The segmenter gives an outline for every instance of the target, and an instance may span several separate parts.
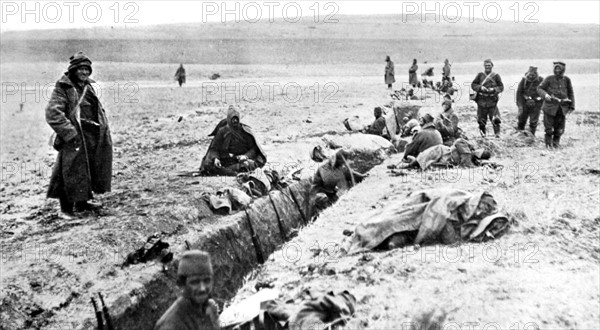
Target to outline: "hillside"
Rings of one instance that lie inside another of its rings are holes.
[[[587,59],[598,58],[600,33],[597,25],[530,24],[501,21],[493,24],[480,20],[471,23],[465,20],[455,23],[449,23],[442,20],[437,24],[433,18],[425,23],[412,16],[404,24],[400,15],[384,15],[380,16],[340,16],[337,23],[315,23],[310,20],[302,20],[296,24],[283,21],[250,23],[249,22],[176,24],[151,26],[29,31],[11,31],[2,33],[2,63],[15,62],[64,61],[65,57],[83,48],[97,61],[160,63],[178,62],[204,64],[293,64],[366,63],[382,62],[381,58],[388,54],[401,61],[427,56],[428,60],[441,61],[448,56],[461,62],[477,61],[485,57],[501,59],[556,58]]]

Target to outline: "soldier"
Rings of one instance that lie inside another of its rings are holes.
[[[215,175],[234,176],[241,172],[250,172],[258,168],[262,168],[267,162],[266,155],[258,143],[250,127],[244,124],[240,123],[239,114],[235,107],[229,106],[226,122],[222,121],[217,126],[215,136],[209,147],[207,152],[202,161],[200,171],[201,175]]]
[[[504,88],[500,75],[494,72],[492,72],[493,64],[489,58],[484,61],[484,72],[479,73],[472,82],[471,87],[476,93],[475,100],[477,104],[477,115],[480,133],[482,136],[486,136],[486,127],[488,117],[492,122],[495,136],[499,139],[500,133],[500,126],[501,122],[500,115],[497,105],[499,98],[498,94],[502,92]]]
[[[319,154],[318,149],[314,149],[311,153],[311,158],[317,162],[322,161],[313,177],[311,190],[315,196],[315,205],[317,209],[323,209],[338,199],[340,195],[344,193],[356,184],[362,182],[366,176],[349,168],[346,162],[346,158],[352,156],[352,153],[343,149],[338,150],[334,155],[327,159],[323,159]]]
[[[382,114],[382,107],[375,107],[374,110],[375,121],[364,129],[364,133],[369,134],[381,136],[388,140],[392,139],[388,133],[384,133],[384,129],[386,128],[386,121]]]
[[[212,330],[220,329],[218,307],[215,301],[210,298],[213,287],[213,270],[209,254],[203,251],[195,250],[184,252],[179,262],[177,273],[177,285],[184,290],[182,294],[161,317],[156,324],[155,330]]]
[[[388,89],[392,89],[392,84],[395,83],[394,63],[391,61],[390,56],[386,56],[386,60],[385,60],[387,63],[385,69],[384,78],[385,82],[388,86]]]
[[[458,116],[454,112],[452,105],[452,100],[449,94],[444,95],[444,100],[442,104],[443,112],[434,120],[434,124],[436,128],[440,133],[442,137],[444,145],[448,146],[452,146],[457,138],[462,137],[462,130],[458,126],[459,120]]]
[[[420,122],[422,128],[413,138],[413,139],[406,147],[404,154],[404,159],[409,161],[410,157],[416,157],[423,151],[433,146],[440,145],[444,142],[440,133],[435,127],[433,123],[434,119],[430,114],[426,114],[421,117]]]
[[[543,100],[543,98],[539,96],[537,89],[543,78],[538,75],[537,67],[530,66],[524,77],[523,77],[518,86],[516,94],[516,101],[518,108],[518,130],[524,130],[526,123],[529,117],[529,122],[530,132],[535,135]]]
[[[59,199],[61,210],[60,216],[64,219],[73,219],[73,211],[96,210],[102,205],[88,201],[93,199],[93,192],[102,193],[111,191],[112,167],[112,159],[113,153],[111,136],[105,112],[91,84],[92,62],[83,52],[79,52],[70,58],[70,64],[66,73],[57,81],[49,102],[45,110],[46,120],[56,134],[54,148],[59,152],[52,171],[47,197]]]
[[[444,64],[444,66],[442,70],[442,80],[443,82],[446,81],[450,82],[451,78],[451,65],[448,59],[445,59]]]
[[[186,72],[183,66],[183,64],[180,64],[180,66],[177,70],[175,74],[175,80],[178,81],[180,88],[186,81]]]
[[[417,73],[418,67],[417,63],[417,59],[413,59],[413,63],[411,67],[409,69],[409,84],[413,86],[413,88],[420,87],[420,83],[418,80]]]
[[[560,140],[565,128],[566,115],[574,111],[575,107],[573,88],[570,79],[564,75],[566,65],[562,62],[554,62],[554,74],[547,77],[541,82],[537,89],[539,95],[544,98],[542,109],[544,113],[545,139],[546,148],[556,148],[560,147]]]

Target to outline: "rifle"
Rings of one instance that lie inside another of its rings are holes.
[[[112,319],[110,315],[107,307],[104,302],[102,294],[99,291],[98,294],[102,305],[102,309],[104,317],[104,318],[106,321],[107,330],[115,330],[112,323]]]
[[[103,330],[104,328],[103,320],[101,311],[98,309],[97,304],[94,298],[92,296],[91,301],[91,302],[94,308],[95,314],[97,321],[98,326],[98,330]]]

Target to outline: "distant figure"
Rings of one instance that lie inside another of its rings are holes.
[[[386,121],[383,115],[381,107],[374,107],[374,113],[375,121],[364,129],[364,133],[369,134],[381,136],[388,140],[391,139],[390,135],[383,132],[386,127]]]
[[[157,322],[154,329],[157,330],[195,330],[199,329],[208,330],[215,330],[220,329],[219,313],[218,306],[214,300],[210,298],[213,288],[213,270],[210,256],[207,252],[196,250],[192,250],[184,253],[180,259],[177,271],[177,284],[182,290],[182,294],[170,307]]]
[[[175,80],[178,81],[180,87],[182,87],[182,84],[186,83],[186,72],[183,66],[183,64],[180,64],[180,66],[177,70],[175,74]]]
[[[113,149],[111,135],[105,111],[92,86],[93,81],[89,77],[92,73],[92,62],[83,52],[79,52],[70,58],[68,70],[57,82],[47,106],[45,110],[46,120],[57,135],[53,145],[58,152],[57,158],[52,171],[47,197],[59,199],[61,211],[60,217],[66,220],[73,219],[73,212],[99,209],[101,204],[89,202],[93,197],[93,193],[103,193],[111,191]]]
[[[502,92],[504,88],[500,75],[494,72],[492,72],[493,64],[489,58],[484,61],[484,72],[479,72],[471,84],[471,88],[477,93],[475,99],[478,108],[477,111],[477,117],[480,133],[484,138],[486,135],[486,127],[488,117],[492,122],[495,136],[499,139],[500,133],[500,126],[501,122],[500,115],[497,105],[499,98],[498,94]]]
[[[392,89],[392,84],[395,83],[394,63],[391,60],[389,56],[387,56],[385,61],[387,62],[385,69],[384,78],[386,84],[388,85],[388,89]]]
[[[218,129],[201,163],[200,172],[203,175],[212,175],[235,176],[241,172],[250,172],[258,168],[262,168],[267,162],[266,155],[258,144],[252,131],[249,126],[240,123],[240,115],[234,106],[230,106],[228,110],[226,124],[222,120],[217,127]]]
[[[547,76],[538,87],[538,92],[540,96],[544,97],[544,101],[542,107],[544,114],[545,138],[545,143],[547,148],[560,148],[560,139],[565,130],[566,115],[575,111],[575,104],[572,84],[570,78],[564,75],[566,67],[565,63],[561,62],[554,62],[554,75]]]
[[[414,88],[420,85],[417,75],[418,66],[417,63],[417,59],[413,59],[413,63],[411,67],[409,69],[409,84],[413,86]]]
[[[543,78],[538,75],[537,67],[530,66],[529,69],[519,83],[516,94],[516,101],[518,108],[518,121],[517,130],[524,130],[526,123],[529,117],[529,124],[530,132],[535,135],[543,101],[543,98],[538,94],[537,89],[543,79]]]
[[[442,70],[442,82],[451,80],[451,64],[450,64],[448,59],[445,59],[444,64],[444,66]]]

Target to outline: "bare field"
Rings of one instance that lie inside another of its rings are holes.
[[[1,212],[2,248],[2,292],[3,310],[2,320],[15,329],[25,328],[24,319],[41,328],[93,316],[88,305],[91,292],[103,291],[111,304],[122,293],[135,289],[160,266],[139,264],[125,269],[119,267],[127,254],[142,245],[146,238],[157,231],[167,233],[171,246],[183,246],[185,238],[209,230],[219,217],[203,214],[197,202],[203,192],[211,192],[233,182],[227,178],[177,178],[176,171],[197,169],[210,140],[206,136],[223,116],[228,104],[237,103],[242,107],[242,121],[252,126],[265,148],[271,166],[280,169],[289,164],[303,164],[314,170],[307,153],[323,133],[343,130],[342,119],[355,115],[370,119],[373,107],[391,101],[382,81],[383,65],[297,65],[293,66],[189,65],[189,84],[179,89],[171,79],[176,64],[95,63],[93,76],[101,85],[115,145],[113,192],[99,197],[111,213],[100,217],[89,215],[70,223],[56,219],[58,202],[44,198],[55,153],[47,144],[51,131],[44,119],[45,100],[27,96],[23,111],[18,111],[21,94],[7,95],[1,112],[2,165]],[[573,81],[578,111],[568,118],[563,150],[551,154],[543,149],[542,126],[533,144],[527,144],[514,134],[516,107],[509,86],[516,84],[529,65],[539,65],[541,75],[547,74],[552,60],[497,61],[495,70],[501,74],[508,90],[502,95],[503,137],[496,143],[496,159],[508,169],[516,163],[520,169],[517,176],[512,172],[492,183],[461,181],[454,185],[470,191],[489,188],[501,206],[517,217],[520,223],[498,243],[508,248],[515,243],[535,243],[539,247],[538,264],[519,265],[495,263],[468,265],[466,273],[444,263],[424,263],[412,258],[398,267],[399,250],[375,255],[374,278],[384,278],[370,284],[354,275],[327,277],[297,275],[306,264],[268,264],[252,281],[265,277],[279,278],[278,287],[334,284],[335,288],[351,288],[360,300],[355,328],[389,328],[414,314],[414,310],[449,301],[447,310],[458,309],[451,320],[470,320],[475,312],[481,321],[505,318],[535,322],[543,328],[591,328],[598,325],[599,197],[598,165],[600,157],[598,60],[567,60],[567,73]],[[341,232],[364,220],[359,215],[381,201],[382,195],[453,183],[415,179],[408,183],[392,181],[382,169],[376,169],[363,188],[358,187],[334,208],[329,210],[297,239],[307,249],[314,240],[342,242]],[[2,82],[24,82],[29,85],[53,83],[64,69],[63,63],[35,63],[23,74],[19,63],[2,63]],[[272,96],[264,91],[256,101],[224,95],[222,87],[236,85],[277,83]],[[475,105],[462,96],[455,106],[461,118],[461,126],[474,138],[476,130]],[[469,83],[481,68],[481,63],[454,63],[453,69],[458,84]],[[439,106],[439,101],[433,95],[422,103],[427,107]],[[396,63],[397,80],[405,79],[403,64]],[[212,82],[205,77],[216,71],[224,78]],[[284,92],[281,86],[293,83],[301,87]],[[207,96],[211,84],[219,86],[220,92]],[[123,88],[126,82],[134,82],[138,90]],[[395,275],[383,275],[388,267],[396,269]],[[343,261],[354,266],[358,259],[351,257]],[[522,183],[528,173],[536,182]],[[282,289],[285,295],[293,295],[294,289]],[[333,89],[324,88],[328,83],[335,84]]]

